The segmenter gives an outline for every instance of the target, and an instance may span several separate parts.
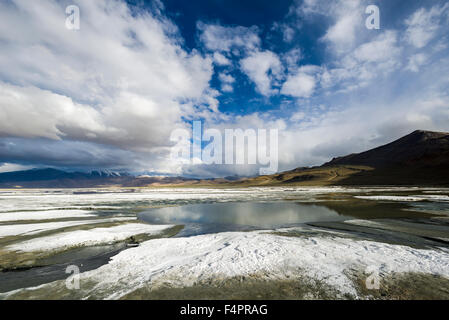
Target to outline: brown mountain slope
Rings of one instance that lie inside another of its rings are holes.
[[[422,131],[417,131],[386,145],[357,154],[353,154],[343,157],[336,158],[320,167],[306,168],[300,168],[274,175],[242,180],[237,183],[241,185],[307,185],[432,185],[439,186],[444,185],[449,186],[449,133]]]
[[[449,156],[449,133],[422,131],[418,130],[393,142],[362,153],[349,155],[344,157],[335,158],[324,166],[337,165],[359,165],[368,166],[376,168],[387,167],[399,165],[426,166],[438,166],[444,164],[448,164]]]

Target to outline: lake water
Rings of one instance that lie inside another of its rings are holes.
[[[348,218],[324,206],[304,204],[287,202],[246,202],[202,204],[149,209],[139,214],[139,219],[151,224],[182,224],[186,226],[185,228],[178,236],[194,235],[227,231],[236,231],[258,229],[270,229],[295,225],[304,223],[330,221],[340,221],[348,219]]]

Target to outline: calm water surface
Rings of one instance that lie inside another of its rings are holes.
[[[292,202],[245,202],[243,203],[222,203],[190,205],[149,209],[139,214],[139,219],[151,224],[183,224],[187,227],[177,236],[194,235],[227,231],[236,231],[258,229],[268,229],[291,226],[311,222],[334,221],[342,221],[348,218],[324,206],[303,204]]]

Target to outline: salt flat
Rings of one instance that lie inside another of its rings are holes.
[[[409,202],[424,201],[440,201],[449,202],[449,196],[445,195],[425,195],[403,196],[391,196],[381,195],[377,195],[375,196],[356,196],[356,198],[361,199],[372,200],[379,201],[377,200],[398,201],[405,201]]]
[[[125,240],[132,236],[140,234],[156,234],[173,226],[159,225],[151,225],[140,223],[129,223],[113,227],[105,228],[96,228],[89,230],[80,230],[68,232],[64,232],[49,236],[37,238],[11,245],[6,247],[6,250],[23,252],[63,250],[70,248],[82,246],[89,246],[108,243],[112,243]]]
[[[140,247],[125,250],[116,256],[107,264],[97,269],[81,274],[81,290],[78,295],[103,299],[117,299],[143,286],[154,288],[164,285],[172,287],[187,287],[199,282],[213,283],[239,276],[258,276],[267,280],[292,279],[304,276],[321,281],[336,289],[342,296],[348,294],[357,297],[358,293],[349,274],[358,270],[363,271],[368,267],[375,268],[382,277],[394,272],[421,272],[449,277],[449,253],[444,250],[425,250],[397,245],[392,245],[370,241],[346,239],[333,235],[305,237],[287,237],[270,234],[260,231],[254,232],[236,232],[205,235],[185,238],[157,239],[142,243]],[[60,281],[28,290],[32,296],[33,290],[50,292],[56,288],[63,288],[64,283]]]
[[[134,249],[123,246],[123,250],[102,264],[81,274],[81,290],[74,292],[66,290],[64,280],[42,282],[38,287],[24,285],[16,291],[0,295],[5,298],[26,293],[33,297],[119,299],[141,288],[157,289],[166,286],[174,288],[188,288],[200,283],[216,284],[237,277],[248,277],[265,281],[301,279],[306,278],[322,282],[337,292],[340,297],[359,297],[353,276],[370,268],[377,271],[382,279],[393,273],[416,273],[441,276],[449,280],[449,247],[444,242],[449,233],[442,217],[447,214],[448,189],[405,187],[396,188],[294,187],[260,187],[240,189],[205,189],[201,188],[181,189],[137,189],[132,192],[128,191],[95,189],[83,194],[75,190],[56,190],[11,191],[0,195],[0,236],[14,235],[18,238],[0,248],[5,256],[11,258],[11,267],[23,260],[56,256],[58,261],[70,262],[71,249],[93,247],[93,251],[100,250],[102,245],[121,242],[140,234],[163,237],[169,228],[186,224],[176,237],[147,240]],[[101,226],[86,230],[60,232],[56,229],[96,222],[114,222],[113,226]],[[165,213],[158,224],[136,222],[149,211],[158,210]],[[320,212],[326,216],[321,225],[317,224]],[[52,235],[38,235],[42,231],[56,230]],[[298,223],[294,226],[274,227],[283,223]],[[200,218],[197,206],[204,206]],[[224,204],[228,211],[217,211]],[[389,241],[383,241],[381,236],[388,236]],[[220,214],[227,214],[226,220],[221,218]],[[102,219],[91,219],[94,215]]]
[[[25,235],[32,235],[47,231],[74,226],[78,226],[90,224],[96,224],[113,222],[124,221],[129,221],[136,220],[136,218],[118,217],[117,218],[101,219],[96,219],[77,221],[50,222],[46,223],[19,224],[7,225],[0,225],[0,237],[12,236]]]
[[[5,222],[31,220],[47,220],[54,219],[71,218],[75,218],[94,217],[96,216],[90,212],[92,211],[84,210],[46,210],[42,211],[22,211],[4,212],[0,213],[0,222]]]

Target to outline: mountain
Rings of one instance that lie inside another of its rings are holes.
[[[23,171],[0,173],[0,183],[13,182],[36,181],[58,180],[63,179],[96,179],[100,177],[113,177],[120,176],[120,173],[111,172],[105,171],[93,171],[90,173],[73,172],[71,173],[60,170],[49,168],[44,169],[35,169]]]
[[[239,185],[326,185],[422,185],[439,186],[444,185],[449,186],[449,133],[417,130],[410,134],[390,143],[361,153],[335,158],[321,166],[310,168],[300,168],[269,176],[264,176],[239,181]]]
[[[143,187],[172,185],[177,186],[200,185],[213,185],[226,184],[230,182],[231,178],[201,180],[182,177],[174,177],[152,176],[147,175],[135,176],[125,173],[112,172],[107,170],[97,171],[93,171],[89,173],[77,172],[68,172],[51,168],[35,169],[23,171],[0,173],[0,188],[77,188],[122,187]],[[233,177],[234,181],[237,178]]]
[[[335,158],[324,165],[328,166],[337,165],[357,165],[368,166],[376,168],[382,168],[396,166],[440,166],[448,163],[449,155],[449,133],[435,132],[417,130],[412,133],[386,145],[375,148],[368,151],[357,154],[353,154],[343,157]]]
[[[0,173],[0,187],[4,188],[19,187],[80,187],[100,184],[108,180],[128,178],[128,174],[123,174],[107,171],[93,171],[89,173],[77,172],[67,172],[51,168],[46,168],[44,169],[36,169],[20,171]]]
[[[89,173],[75,172],[67,172],[55,169],[36,169],[23,171],[0,173],[0,188],[72,188],[95,187],[141,187],[170,185],[179,186],[228,186],[232,187],[289,185],[308,186],[333,185],[396,185],[449,186],[449,133],[425,131],[418,130],[393,142],[364,152],[335,158],[319,167],[300,168],[272,175],[248,178],[230,177],[218,179],[209,179],[203,180],[180,177],[134,176],[127,174],[106,171],[93,171]]]

